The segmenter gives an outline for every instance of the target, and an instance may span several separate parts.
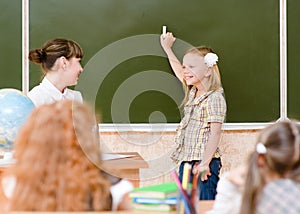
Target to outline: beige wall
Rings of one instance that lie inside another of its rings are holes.
[[[172,181],[172,177],[170,175],[170,171],[177,167],[172,162],[169,157],[172,148],[175,135],[175,132],[129,132],[100,132],[100,140],[102,151],[107,152],[137,152],[149,163],[149,168],[140,170],[140,186],[143,186],[168,181]],[[220,147],[223,154],[222,161],[223,166],[222,171],[223,172],[244,162],[247,158],[249,153],[253,150],[257,134],[259,130],[225,130],[223,132]]]

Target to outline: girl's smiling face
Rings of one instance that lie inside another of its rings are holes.
[[[207,76],[209,72],[207,71],[209,70],[207,66],[205,65],[204,61],[204,57],[196,53],[187,53],[183,58],[183,73],[184,81],[185,79],[187,85],[191,85],[198,86],[200,85],[202,80]]]

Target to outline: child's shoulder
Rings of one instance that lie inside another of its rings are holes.
[[[219,98],[224,99],[224,93],[222,88],[221,88],[219,89],[218,89],[214,91],[213,91],[209,94],[208,99],[212,99]]]

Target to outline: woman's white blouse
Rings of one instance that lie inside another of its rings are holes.
[[[76,101],[82,103],[83,99],[81,93],[78,91],[76,91],[66,88],[63,93],[58,90],[45,76],[42,81],[39,85],[34,87],[30,92],[29,90],[28,96],[32,101],[36,107],[45,104],[49,104],[62,100],[71,100]]]

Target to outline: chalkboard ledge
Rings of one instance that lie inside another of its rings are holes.
[[[99,126],[99,132],[175,132],[177,127],[180,124],[176,123],[164,123],[166,124],[159,123],[147,124],[149,123],[129,124],[112,124],[100,123]],[[273,123],[224,123],[222,129],[225,130],[253,130],[262,129],[271,124]]]

